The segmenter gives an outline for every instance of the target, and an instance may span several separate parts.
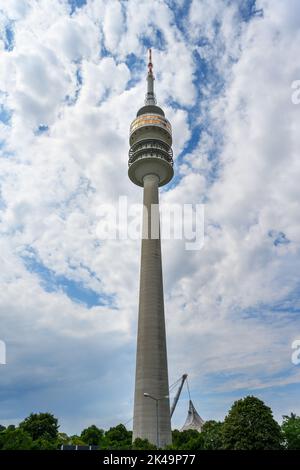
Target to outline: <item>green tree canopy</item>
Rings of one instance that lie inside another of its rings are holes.
[[[59,431],[57,440],[58,446],[61,446],[63,444],[69,444],[70,442],[70,437],[65,433],[60,432]]]
[[[100,430],[96,425],[92,425],[87,428],[83,430],[81,434],[81,438],[86,444],[91,445],[99,445],[102,438],[103,438],[104,432],[101,428]]]
[[[192,441],[198,440],[199,436],[199,432],[196,430],[190,430],[180,431],[176,429],[176,430],[172,431],[172,446],[170,446],[174,449],[182,450],[186,450],[190,449],[191,441],[194,440]],[[195,445],[195,442],[193,442],[193,445]]]
[[[247,396],[247,397],[236,401],[233,405],[225,419],[223,427],[223,445],[225,449],[239,450],[271,450],[280,449],[282,438],[280,426],[273,418],[271,409],[265,405],[263,401],[253,396]]]
[[[125,450],[131,448],[132,440],[132,432],[127,430],[123,424],[120,424],[115,427],[110,428],[105,434],[104,441],[104,448],[111,449],[120,449]]]
[[[76,435],[71,435],[73,436],[70,436],[69,440],[69,444],[74,445],[82,445],[80,446],[86,445],[86,441],[85,443],[82,438],[80,436]]]
[[[48,413],[41,413],[35,414],[31,413],[24,421],[20,423],[19,427],[25,431],[30,435],[33,440],[42,439],[50,440],[58,438],[58,421],[52,414]]]
[[[59,441],[55,439],[49,439],[45,434],[45,437],[41,438],[38,439],[33,441],[32,448],[34,450],[57,450],[59,447]]]
[[[33,448],[33,442],[31,437],[25,430],[18,428],[10,427],[0,433],[0,448],[3,450],[28,450]]]
[[[223,423],[212,420],[209,420],[204,423],[201,434],[203,439],[203,449],[208,450],[219,450],[223,448]]]
[[[300,450],[300,417],[293,413],[289,416],[283,416],[282,430],[285,448],[289,450]]]
[[[132,447],[133,450],[154,450],[158,448],[156,446],[152,444],[146,439],[136,438],[132,445]]]

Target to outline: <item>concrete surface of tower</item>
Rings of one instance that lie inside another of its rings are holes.
[[[143,187],[143,232],[141,254],[139,304],[136,367],[134,405],[133,440],[137,438],[147,439],[152,443],[162,448],[171,443],[171,426],[169,396],[168,373],[164,305],[163,285],[158,205],[159,201],[159,195],[158,188],[168,183],[173,176],[172,132],[170,123],[165,117],[164,111],[157,105],[154,90],[154,79],[151,52],[150,48],[147,79],[147,92],[144,106],[140,108],[130,127],[130,136],[129,165],[128,174],[130,179],[134,184]]]

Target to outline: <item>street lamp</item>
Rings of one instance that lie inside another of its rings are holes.
[[[157,448],[161,447],[160,446],[159,437],[159,420],[158,405],[159,401],[169,397],[167,394],[166,396],[159,398],[155,397],[150,394],[145,392],[143,395],[145,396],[143,397],[149,398],[155,401],[156,403],[156,413],[157,431]]]

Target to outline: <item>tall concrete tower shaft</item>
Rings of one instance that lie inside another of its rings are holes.
[[[134,406],[133,439],[140,438],[147,439],[153,444],[163,447],[171,443],[171,425],[170,412],[166,339],[164,307],[163,284],[158,204],[159,200],[158,188],[171,180],[173,176],[172,141],[171,125],[167,120],[162,109],[156,105],[154,90],[154,78],[152,70],[151,50],[150,49],[147,82],[147,91],[145,105],[138,111],[136,119],[132,122],[130,130],[129,177],[133,183],[143,187],[144,196],[143,221],[143,233],[141,255],[139,306],[136,369]]]

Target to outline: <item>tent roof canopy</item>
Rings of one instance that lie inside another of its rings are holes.
[[[204,421],[200,416],[194,406],[191,400],[189,400],[189,404],[188,415],[186,419],[185,423],[181,429],[181,431],[183,431],[193,429],[199,431],[197,432],[201,432],[204,422]]]

